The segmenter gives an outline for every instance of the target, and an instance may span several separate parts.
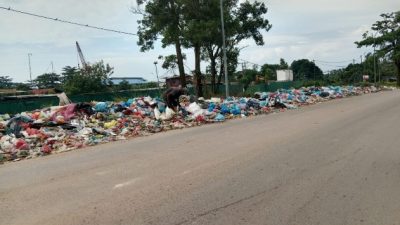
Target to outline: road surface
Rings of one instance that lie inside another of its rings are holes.
[[[121,142],[117,142],[46,157],[0,165],[0,225],[38,224],[42,225],[87,224],[105,225],[116,224],[165,224],[176,225],[199,224],[252,224],[281,225],[285,224],[314,225],[400,224],[400,91],[391,91],[332,101],[287,112],[231,121],[224,123],[168,132]]]

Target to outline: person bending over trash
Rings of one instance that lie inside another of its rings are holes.
[[[178,87],[172,87],[168,89],[167,89],[164,94],[163,97],[167,106],[175,111],[175,112],[178,111],[179,106],[180,104],[180,100],[182,101],[182,97],[181,100],[180,97],[185,95],[187,94],[187,90],[186,88]]]
[[[56,94],[59,99],[59,106],[64,106],[72,103],[72,102],[67,96],[65,92],[57,88],[56,87],[55,92]]]

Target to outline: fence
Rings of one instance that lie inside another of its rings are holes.
[[[12,99],[4,99],[0,100],[0,114],[5,113],[13,114],[58,105],[59,99],[55,96],[47,96],[43,97],[39,96],[33,96],[28,98]],[[74,102],[106,101],[112,101],[125,100],[131,98],[143,96],[160,97],[160,91],[156,88],[154,89],[138,90],[134,90],[114,92],[95,93],[70,96],[68,97]],[[233,84],[229,86],[231,96],[249,96],[257,92],[272,92],[281,89],[298,88],[302,86],[302,82],[298,81],[291,82],[275,82],[268,84],[261,84],[249,86],[245,92],[243,84]],[[225,85],[217,85],[218,96],[224,96],[225,90]],[[204,93],[211,93],[211,86],[204,86]],[[189,94],[194,94],[195,92],[194,88],[188,88]],[[161,93],[165,91],[165,89],[161,89]]]

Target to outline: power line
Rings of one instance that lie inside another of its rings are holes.
[[[351,60],[339,61],[333,62],[335,61],[327,61],[315,60],[316,62],[325,63],[337,64],[341,63],[352,62],[353,60],[352,58]]]
[[[344,68],[348,66],[345,65],[340,66],[332,65],[323,65],[326,67],[340,68]]]
[[[137,36],[137,34],[128,32],[111,29],[85,24],[69,21],[57,18],[54,18],[37,14],[23,11],[19,10],[13,9],[10,7],[7,8],[5,7],[0,6],[0,9],[11,11],[13,12],[31,16],[44,19],[51,20],[57,22],[65,23],[73,25],[100,30],[105,31],[128,35]]]
[[[345,65],[330,65],[333,64],[344,63],[348,62],[352,62],[354,60],[349,60],[338,62],[331,62],[316,60],[313,61],[317,62],[325,66],[340,68],[343,68],[347,66]],[[239,58],[240,61],[252,64],[258,66],[260,66],[261,68],[262,65]]]
[[[239,58],[240,61],[252,64],[258,66],[260,66],[261,68],[262,65],[255,63],[242,59]]]

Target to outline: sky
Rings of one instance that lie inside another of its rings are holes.
[[[363,33],[369,29],[374,22],[380,19],[379,15],[400,10],[400,1],[392,0],[264,0],[269,11],[265,16],[273,26],[269,32],[263,32],[265,45],[259,47],[251,40],[246,40],[239,44],[243,47],[239,60],[248,62],[247,66],[256,65],[279,63],[280,58],[285,59],[289,64],[294,60],[306,58],[314,61],[324,72],[340,68],[352,62],[359,62],[364,55],[372,50],[367,48],[357,48],[354,42],[360,40]],[[0,9],[0,76],[10,76],[14,82],[24,82],[30,79],[28,55],[30,52],[32,79],[41,74],[51,72],[61,73],[63,66],[79,66],[75,41],[78,41],[87,61],[94,62],[102,60],[114,67],[113,77],[142,77],[151,81],[156,81],[156,72],[154,63],[160,55],[174,54],[174,48],[169,47],[164,49],[158,42],[154,49],[147,52],[141,52],[137,44],[137,37],[76,26],[28,16]],[[137,32],[137,21],[141,17],[130,12],[130,8],[135,5],[135,0],[104,0],[100,1],[86,0],[65,0],[61,1],[41,0],[0,0],[0,6],[80,23],[133,33]],[[187,55],[186,69],[194,70],[194,58],[192,49],[184,50]],[[158,69],[160,77],[167,76],[167,71],[161,69],[159,60]]]

